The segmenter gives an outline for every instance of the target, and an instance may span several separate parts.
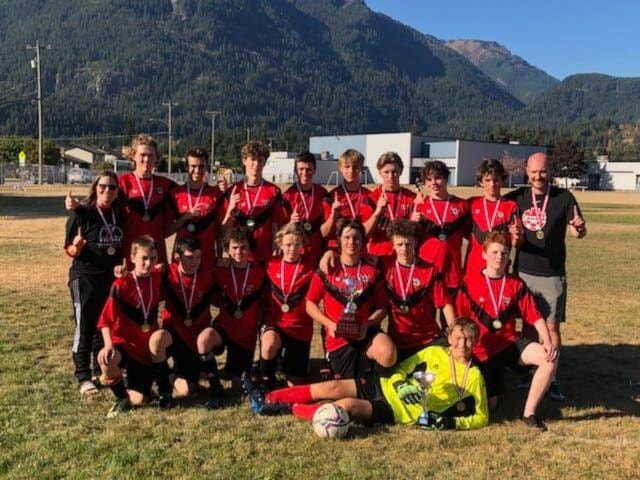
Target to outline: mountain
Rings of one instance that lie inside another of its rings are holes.
[[[543,92],[559,83],[557,79],[528,63],[520,57],[512,53],[505,47],[495,42],[475,40],[446,40],[445,45],[461,54],[484,73],[506,89],[510,93],[524,103],[529,104]]]
[[[510,117],[524,105],[440,41],[375,12],[359,0],[108,0],[21,0],[19,9],[12,0],[0,0],[0,121],[0,134],[31,134],[35,131],[34,74],[28,63],[34,51],[24,49],[37,39],[53,48],[42,51],[45,133],[50,137],[83,135],[96,132],[120,134],[167,129],[161,122],[149,118],[167,118],[162,102],[174,101],[174,135],[179,138],[205,139],[210,125],[205,110],[221,110],[219,133],[240,137],[248,126],[263,137],[277,133],[285,138],[293,133],[318,134],[415,130],[444,135],[477,136],[494,121]]]
[[[542,124],[552,127],[581,122],[606,120],[621,123],[634,123],[640,119],[640,78],[621,78],[598,74],[581,74],[568,77],[556,86],[543,93],[516,117],[530,124]]]

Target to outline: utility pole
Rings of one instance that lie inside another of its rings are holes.
[[[27,45],[27,50],[35,49],[36,53],[35,62],[35,66],[37,78],[37,96],[38,128],[38,184],[43,185],[43,126],[42,103],[41,74],[40,52],[41,46],[37,39],[35,46]],[[44,49],[51,49],[51,45],[46,45]],[[34,62],[32,59],[32,68],[34,68]]]
[[[251,140],[251,129],[249,128],[246,129],[247,143]]]
[[[172,145],[173,141],[172,134],[172,106],[177,105],[177,104],[172,103],[170,99],[169,102],[164,102],[163,105],[168,107],[168,173],[171,174],[172,172]]]
[[[215,146],[215,119],[216,115],[219,115],[223,112],[217,111],[207,111],[206,114],[211,115],[211,138],[210,161],[210,174],[213,175],[214,168]]]

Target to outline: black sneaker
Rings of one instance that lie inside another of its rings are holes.
[[[558,402],[564,402],[566,399],[565,395],[561,392],[556,382],[552,381],[547,391],[547,396],[552,400]]]
[[[249,375],[245,371],[242,376],[243,388],[244,393],[246,394],[250,402],[251,408],[254,413],[260,413],[260,411],[265,402],[265,395],[262,387],[258,384],[252,381]]]
[[[534,414],[527,417],[522,417],[523,422],[529,427],[537,430],[540,432],[546,432],[547,430],[545,423]]]
[[[206,410],[211,410],[209,411],[217,410],[221,409],[223,406],[222,401],[218,398],[210,398],[210,399],[206,401],[203,405]]]
[[[116,417],[122,413],[127,411],[131,409],[131,404],[128,398],[127,399],[119,400],[114,403],[106,415],[106,419],[111,419]]]
[[[170,394],[159,395],[158,404],[160,409],[165,410],[171,409],[174,407],[174,403],[173,396]]]
[[[277,402],[275,403],[269,403],[267,402],[262,405],[258,413],[264,416],[275,416],[288,415],[292,413],[292,405],[288,403]]]

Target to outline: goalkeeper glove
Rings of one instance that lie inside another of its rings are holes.
[[[443,415],[433,412],[427,412],[426,419],[419,419],[419,426],[424,429],[430,430],[434,430],[455,429],[455,419],[452,417],[447,415]]]
[[[423,393],[420,388],[410,383],[403,383],[397,388],[397,392],[401,401],[406,404],[419,404],[423,397]]]

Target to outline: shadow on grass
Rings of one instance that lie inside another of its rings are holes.
[[[557,377],[558,383],[566,397],[566,402],[557,403],[545,396],[538,410],[543,417],[563,421],[575,421],[632,416],[640,416],[640,405],[636,400],[640,395],[640,372],[637,367],[640,356],[640,345],[619,345],[594,344],[563,346],[559,371]],[[520,378],[508,371],[505,380],[505,393],[500,399],[498,407],[491,417],[492,423],[516,419],[521,415],[526,397],[526,391],[515,390]],[[560,410],[573,407],[577,412],[565,413]],[[602,412],[593,412],[594,408]]]
[[[45,217],[67,217],[68,213],[64,207],[64,196],[40,196],[32,197],[24,195],[0,195],[0,215],[17,218],[26,219]]]

